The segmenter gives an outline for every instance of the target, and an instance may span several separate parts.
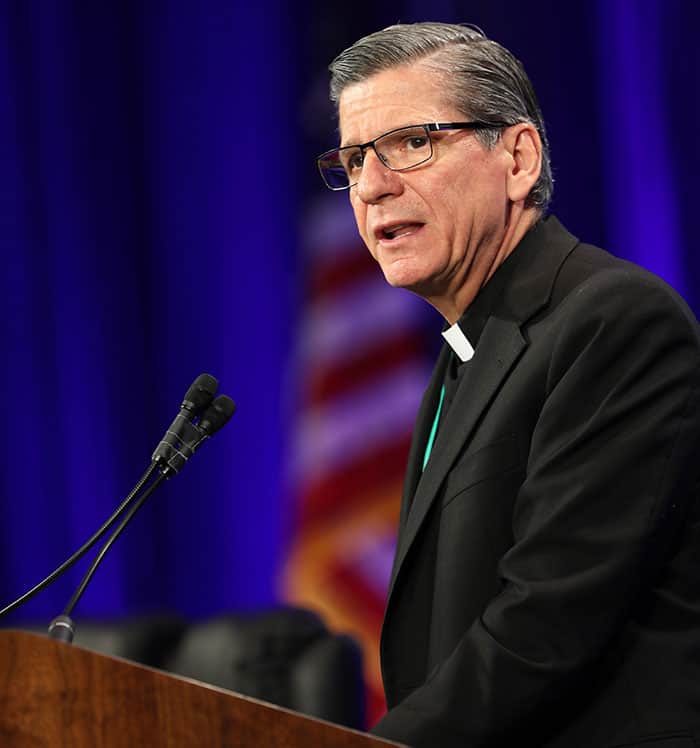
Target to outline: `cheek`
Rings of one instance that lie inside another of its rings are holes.
[[[462,243],[480,226],[493,220],[494,213],[500,211],[501,205],[501,194],[491,180],[485,179],[476,181],[472,175],[458,175],[451,185],[452,189],[444,191],[436,200],[443,230],[451,240]]]
[[[454,190],[437,192],[431,196],[431,202],[434,207],[435,218],[441,234],[447,241],[452,241],[463,234],[466,226],[471,222],[471,215],[474,204],[474,196],[470,194],[466,185],[460,184],[460,180],[455,180]]]
[[[440,179],[431,184],[425,186],[421,191],[422,203],[426,205],[436,221],[446,230],[453,228],[455,223],[461,221],[463,216],[474,204],[474,180],[462,172],[456,173],[452,171],[440,175]]]

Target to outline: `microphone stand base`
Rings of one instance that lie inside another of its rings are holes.
[[[48,628],[48,634],[49,638],[70,644],[73,640],[75,629],[72,619],[66,615],[59,615],[51,622]]]

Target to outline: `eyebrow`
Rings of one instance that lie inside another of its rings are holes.
[[[375,137],[367,141],[362,142],[355,140],[348,142],[343,142],[343,139],[341,138],[337,147],[342,148],[358,146],[357,147],[365,145],[388,133],[408,127],[414,126],[412,122],[408,124],[400,125],[387,130],[383,130],[375,135]]]
[[[356,140],[350,142],[344,143],[342,139],[337,147],[341,148],[352,147],[360,147],[373,142],[378,138],[388,133],[405,128],[406,127],[410,127],[413,125],[410,124],[406,125],[401,125],[397,127],[391,128],[388,130],[384,130],[380,132],[368,141],[360,142]]]
[[[342,137],[339,141],[339,145],[338,146],[339,148],[350,147],[355,145],[359,145],[360,144],[356,141],[348,142],[343,142],[343,141]]]

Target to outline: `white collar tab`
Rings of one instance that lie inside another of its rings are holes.
[[[457,322],[441,333],[441,334],[460,360],[462,362],[470,361],[474,354],[474,348],[466,337]]]

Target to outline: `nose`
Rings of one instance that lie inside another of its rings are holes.
[[[365,154],[361,173],[356,188],[359,199],[366,203],[376,203],[388,196],[400,194],[403,189],[403,185],[400,174],[386,167],[377,155],[373,148],[368,148]]]

